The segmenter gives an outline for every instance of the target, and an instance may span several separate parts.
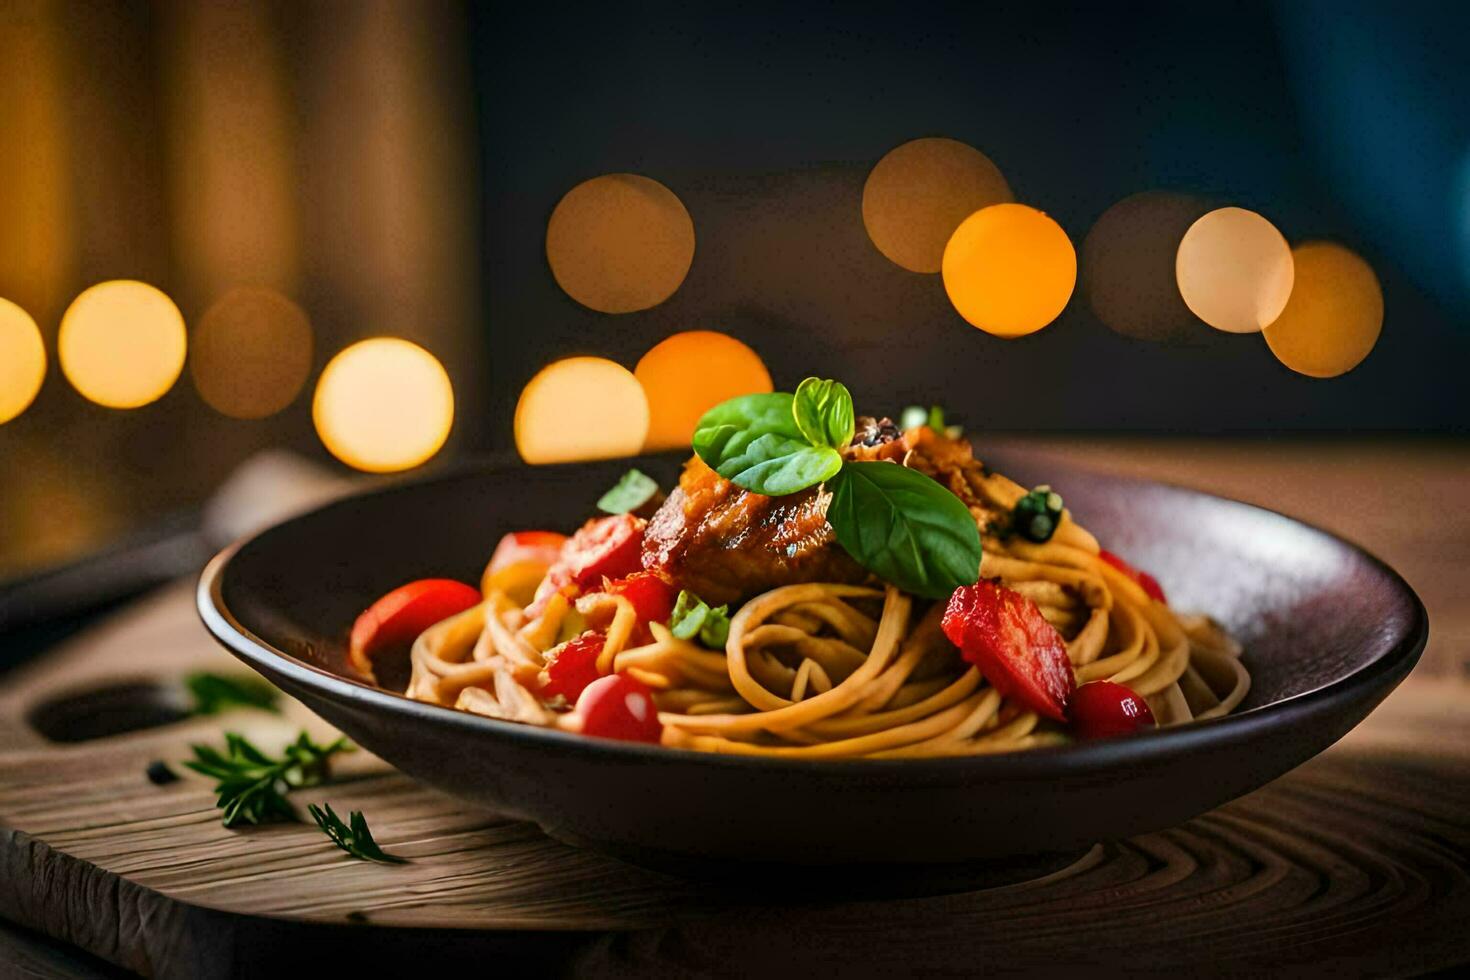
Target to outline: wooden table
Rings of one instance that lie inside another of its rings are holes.
[[[1000,887],[891,899],[816,891],[794,896],[764,882],[711,884],[679,881],[565,847],[525,825],[468,810],[357,752],[318,797],[369,813],[381,843],[414,861],[398,868],[354,862],[325,844],[314,828],[290,825],[234,833],[218,826],[207,784],[192,779],[160,790],[141,778],[150,758],[179,758],[190,740],[213,740],[228,726],[270,741],[317,722],[294,705],[284,719],[249,711],[60,748],[38,740],[24,715],[53,694],[129,674],[166,680],[193,666],[231,669],[191,614],[188,582],[164,591],[39,662],[0,689],[0,913],[127,968],[178,976],[225,975],[290,965],[306,950],[331,958],[311,965],[407,972],[466,957],[480,970],[569,968],[592,973],[1048,972],[1085,965],[1141,973],[1235,974],[1275,970],[1317,974],[1416,973],[1470,960],[1470,685],[1470,608],[1462,578],[1470,562],[1470,449],[1439,444],[1222,444],[1055,440],[1047,448],[1094,464],[1204,487],[1297,514],[1361,542],[1401,570],[1427,601],[1431,643],[1416,673],[1364,724],[1324,755],[1276,782],[1179,828],[1097,848],[1048,875]],[[0,932],[0,964],[42,975],[99,976],[107,965],[17,930]]]

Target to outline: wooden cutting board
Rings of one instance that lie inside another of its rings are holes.
[[[206,636],[193,611],[191,582],[158,593],[7,682],[0,694],[0,916],[71,943],[129,970],[169,977],[249,975],[306,964],[336,973],[345,965],[386,973],[465,964],[479,968],[663,973],[1036,971],[1091,964],[1137,972],[1418,972],[1470,958],[1470,689],[1460,680],[1410,681],[1359,729],[1323,757],[1244,799],[1178,828],[1096,848],[1026,880],[987,889],[918,881],[823,887],[821,870],[778,876],[760,870],[746,882],[688,883],[553,842],[530,825],[474,810],[417,784],[361,750],[343,758],[330,784],[295,796],[367,813],[380,844],[412,862],[390,867],[350,859],[309,824],[225,830],[206,781],[192,776],[160,788],[144,776],[150,761],[185,759],[190,742],[219,742],[224,729],[238,730],[274,749],[304,727],[325,738],[332,731],[292,701],[282,716],[246,710],[77,742],[48,742],[34,724],[60,735],[105,724],[129,698],[164,709],[186,670],[242,671]],[[71,711],[78,695],[122,687],[109,709],[104,697]]]

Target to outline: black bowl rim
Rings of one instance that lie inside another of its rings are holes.
[[[819,776],[843,773],[923,779],[988,778],[1024,779],[1086,774],[1158,761],[1215,745],[1247,741],[1272,729],[1290,729],[1298,719],[1329,712],[1337,705],[1379,689],[1385,694],[1413,668],[1428,641],[1428,616],[1421,599],[1397,571],[1363,547],[1321,527],[1257,505],[1167,482],[1074,468],[1109,480],[1169,489],[1270,515],[1310,530],[1354,551],[1385,575],[1411,601],[1411,628],[1391,649],[1346,676],[1313,689],[1234,714],[1132,736],[1066,744],[1018,752],[917,759],[810,759],[724,754],[591,737],[501,720],[416,700],[332,673],[281,651],[239,622],[223,601],[223,583],[233,557],[258,538],[341,507],[350,507],[365,496],[385,496],[412,490],[429,483],[447,483],[526,463],[470,460],[421,478],[397,481],[314,508],[242,538],[220,551],[203,569],[196,590],[196,606],[206,628],[227,649],[259,672],[278,675],[330,698],[419,718],[432,725],[501,738],[528,748],[541,748],[625,763],[697,763],[721,768],[756,769],[792,775]],[[584,463],[550,464],[571,469]]]

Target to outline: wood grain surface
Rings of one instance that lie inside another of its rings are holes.
[[[1320,758],[1247,797],[1177,828],[1095,848],[1043,876],[983,890],[916,882],[821,881],[819,872],[776,876],[758,869],[745,881],[691,882],[635,868],[551,841],[532,826],[472,810],[414,783],[361,751],[344,758],[331,784],[295,795],[367,812],[381,845],[412,863],[386,866],[353,861],[307,824],[229,831],[220,826],[208,783],[191,776],[164,788],[148,783],[143,770],[152,759],[180,760],[191,741],[216,741],[227,727],[269,744],[283,742],[302,726],[329,731],[293,702],[282,717],[245,710],[88,742],[48,743],[28,721],[38,705],[104,684],[136,682],[169,690],[188,669],[240,670],[209,640],[193,615],[191,582],[169,587],[15,676],[0,693],[0,915],[130,970],[164,976],[253,975],[298,964],[305,953],[381,973],[468,962],[486,970],[564,969],[594,974],[906,973],[1047,972],[1085,965],[1142,973],[1238,974],[1272,970],[1322,975],[1418,972],[1470,961],[1470,686],[1464,682],[1470,605],[1457,578],[1470,562],[1470,520],[1443,516],[1470,497],[1470,454],[1439,451],[1423,461],[1399,447],[1317,448],[1315,465],[1287,445],[1250,457],[1226,448],[1160,452],[1158,447],[1057,445],[1057,451],[1270,504],[1356,538],[1406,573],[1430,607],[1431,641],[1423,666],[1368,721]],[[53,953],[15,953],[55,966]]]

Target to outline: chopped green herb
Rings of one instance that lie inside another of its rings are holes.
[[[1034,543],[1044,543],[1050,540],[1059,524],[1064,507],[1063,498],[1048,485],[1039,485],[1017,501],[1012,511],[1011,530]]]
[[[280,692],[272,685],[262,679],[248,675],[224,675],[207,672],[194,672],[185,676],[184,683],[193,700],[192,713],[198,715],[212,715],[233,707],[246,707],[279,713],[278,702]]]
[[[945,423],[945,413],[940,406],[934,405],[927,408],[917,405],[911,405],[904,409],[900,417],[900,428],[907,430],[914,427],[926,425],[935,431],[941,433],[948,434],[948,428]]]
[[[712,608],[688,590],[680,590],[670,620],[670,629],[674,636],[684,640],[698,640],[701,644],[712,649],[723,650],[727,642],[730,625],[727,604]]]
[[[610,514],[623,514],[637,510],[653,498],[659,491],[658,483],[650,477],[635,468],[627,471],[612,488],[605,492],[597,502],[597,508]]]
[[[320,784],[328,774],[330,756],[352,748],[344,737],[324,746],[314,743],[305,731],[285,747],[281,758],[272,758],[239,733],[227,732],[225,752],[206,745],[193,745],[194,758],[183,763],[187,768],[216,780],[217,805],[222,811],[223,825],[258,824],[299,819],[295,809],[285,796],[290,790]]]
[[[344,823],[328,803],[321,808],[314,804],[308,804],[308,810],[319,828],[342,850],[356,858],[384,863],[407,863],[407,859],[384,852],[374,840],[366,821],[361,811],[351,811],[348,823]]]

